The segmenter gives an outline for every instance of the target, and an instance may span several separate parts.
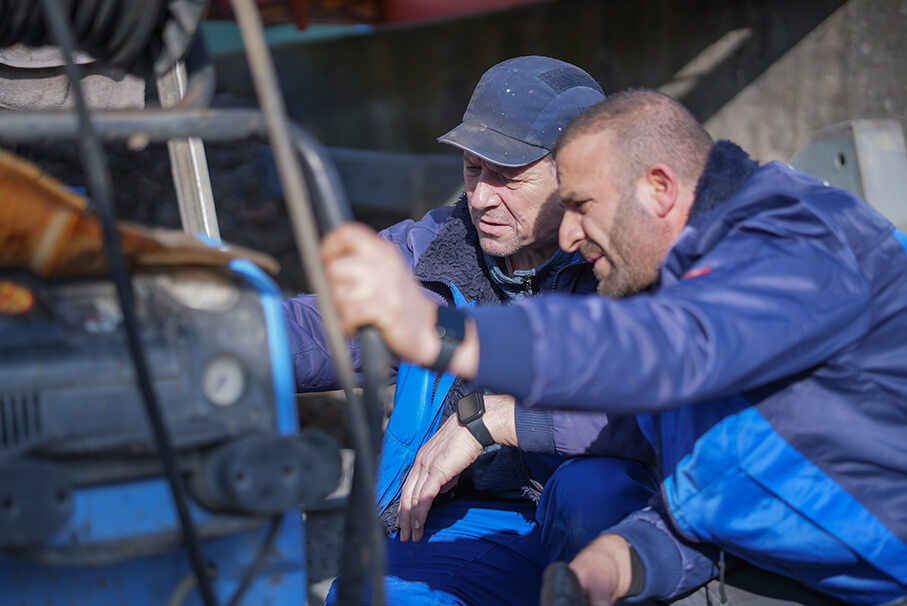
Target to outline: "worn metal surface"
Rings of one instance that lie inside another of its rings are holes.
[[[903,130],[900,122],[895,120],[853,120],[822,130],[814,135],[804,149],[793,158],[791,164],[797,168],[862,197],[903,231],[907,230],[907,200],[904,195],[907,190],[907,155]]]

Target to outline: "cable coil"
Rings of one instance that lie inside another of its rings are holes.
[[[186,54],[207,11],[208,0],[60,0],[61,8],[72,26],[77,48],[98,60],[143,76],[153,74],[162,75]],[[28,46],[57,45],[46,26],[43,7],[32,0],[0,0],[0,48],[21,44]]]

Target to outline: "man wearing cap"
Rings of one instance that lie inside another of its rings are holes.
[[[604,532],[569,563],[592,606],[679,598],[682,604],[779,604],[778,598],[799,603],[902,604],[907,593],[907,509],[905,505],[907,396],[907,237],[861,199],[775,161],[761,166],[730,141],[715,141],[682,105],[656,90],[619,92],[589,109],[565,128],[554,151],[563,213],[559,241],[564,250],[579,251],[595,265],[601,296],[542,296],[508,305],[462,310],[439,308],[421,294],[394,249],[359,225],[344,225],[328,234],[320,247],[338,311],[347,331],[364,324],[376,327],[400,358],[430,365],[443,348],[437,325],[462,336],[448,367],[476,385],[515,395],[522,406],[636,413],[645,434],[657,448],[662,485],[649,504]],[[646,294],[616,300],[640,289]]]
[[[609,420],[605,415],[516,409],[511,397],[473,393],[456,376],[402,363],[398,369],[395,407],[384,437],[377,487],[378,510],[389,532],[400,529],[388,539],[387,603],[490,604],[537,603],[543,568],[552,559],[569,559],[602,529],[645,504],[656,485],[651,469],[652,452],[632,418]],[[550,150],[563,126],[587,107],[605,99],[598,84],[583,70],[555,59],[534,56],[511,59],[488,69],[477,85],[461,123],[438,140],[463,150],[465,193],[454,206],[435,209],[417,222],[407,220],[382,231],[381,236],[395,244],[424,288],[439,303],[461,306],[506,302],[541,292],[592,293],[596,279],[581,255],[564,253],[557,246],[557,232],[562,213]],[[298,391],[331,389],[335,382],[313,298],[304,295],[286,302]],[[587,478],[605,475],[609,480],[588,486]],[[601,456],[566,460],[567,456],[580,453]]]

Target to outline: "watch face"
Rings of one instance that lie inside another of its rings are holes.
[[[458,417],[461,423],[467,423],[479,416],[484,412],[484,408],[480,395],[476,393],[472,393],[459,400],[457,407]]]

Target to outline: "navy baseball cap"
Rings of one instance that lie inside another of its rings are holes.
[[[523,56],[510,59],[491,67],[481,78],[474,91],[460,125],[438,138],[438,141],[458,147],[494,164],[507,167],[520,167],[536,161],[549,153],[563,127],[587,108],[605,99],[605,95],[596,81],[582,69],[560,60],[542,56]]]

